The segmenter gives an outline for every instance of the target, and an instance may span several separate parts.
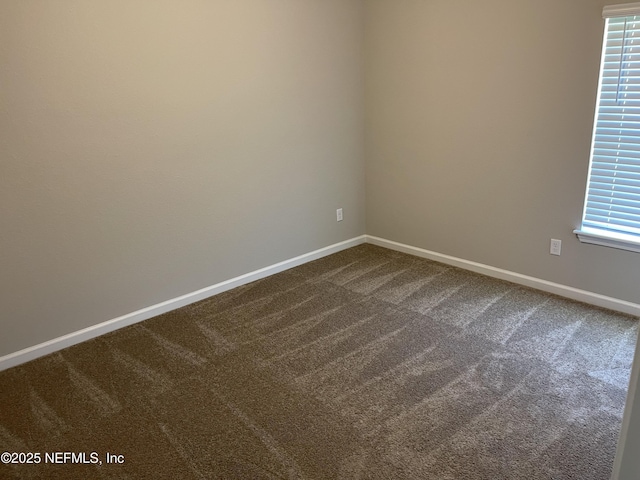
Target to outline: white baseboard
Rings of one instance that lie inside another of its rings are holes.
[[[234,288],[326,256],[364,243],[368,243],[440,262],[515,283],[583,302],[640,317],[640,304],[633,303],[555,283],[490,266],[368,235],[363,235],[242,275],[219,283],[142,309],[126,315],[103,322],[10,354],[0,357],[0,371],[7,369],[82,342],[196,302]]]
[[[367,235],[366,242],[383,247],[436,261],[511,282],[593,305],[640,317],[640,304],[625,301],[591,292],[509,271],[483,264],[419,248],[373,236]]]
[[[10,354],[0,357],[0,371],[7,369],[82,342],[176,309],[196,302],[237,287],[283,271],[366,242],[366,236],[362,235],[279,263],[242,275],[196,291],[150,306],[126,315],[103,322]]]

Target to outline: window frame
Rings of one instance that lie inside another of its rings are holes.
[[[640,252],[640,234],[627,233],[595,228],[585,224],[593,169],[594,153],[596,142],[596,136],[601,104],[601,97],[603,90],[603,77],[606,52],[608,41],[608,22],[605,22],[601,54],[596,105],[593,123],[593,129],[589,161],[589,168],[580,227],[574,231],[580,241],[584,243],[599,245],[636,252]],[[640,3],[633,3],[629,4],[613,5],[604,7],[603,14],[604,19],[634,16],[640,15]]]

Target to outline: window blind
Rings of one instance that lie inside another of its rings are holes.
[[[618,17],[607,18],[605,30],[598,102],[594,130],[589,178],[582,226],[599,231],[634,235],[640,242],[640,14]]]

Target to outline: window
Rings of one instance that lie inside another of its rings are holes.
[[[640,252],[640,4],[631,4],[605,7],[603,14],[606,20],[600,74],[586,197],[581,228],[575,231],[582,242],[598,244]]]

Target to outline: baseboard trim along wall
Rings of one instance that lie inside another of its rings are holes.
[[[414,255],[508,281],[590,304],[633,315],[640,316],[640,305],[509,271],[408,245],[369,235],[363,235],[260,269],[134,312],[42,343],[4,356],[0,358],[0,371],[4,370],[96,337],[196,302],[237,287],[349,248],[365,243],[369,243],[397,251]]]
[[[272,265],[166,301],[142,309],[126,315],[103,322],[10,354],[0,357],[0,371],[7,369],[82,342],[176,309],[196,302],[226,291],[323,257],[365,243],[367,237],[364,235],[328,246]]]
[[[567,286],[528,276],[479,263],[423,249],[373,236],[367,235],[365,240],[369,243],[401,252],[410,254],[436,261],[511,282],[593,305],[640,317],[640,304],[630,302]]]

